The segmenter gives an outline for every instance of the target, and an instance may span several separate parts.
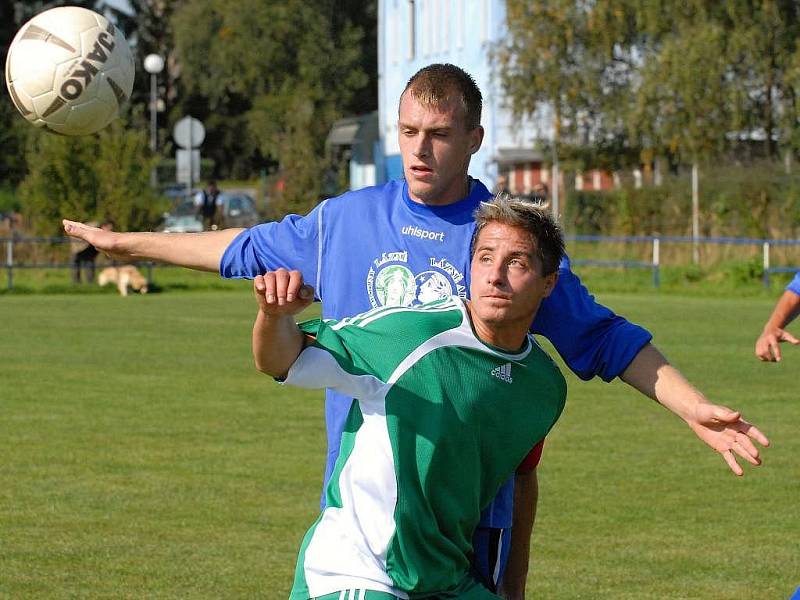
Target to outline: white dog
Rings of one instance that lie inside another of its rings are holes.
[[[147,280],[138,270],[135,266],[129,265],[118,267],[109,267],[105,268],[99,273],[98,282],[99,286],[104,286],[109,283],[116,283],[121,296],[127,296],[129,287],[142,294],[146,294],[148,290]]]

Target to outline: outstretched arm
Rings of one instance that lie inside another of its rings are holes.
[[[794,345],[800,344],[800,340],[783,329],[800,314],[800,295],[792,290],[786,290],[780,298],[755,345],[755,354],[761,361],[776,362],[781,361],[781,351],[779,346],[780,342],[788,342]]]
[[[254,293],[259,309],[254,325],[252,343],[254,360],[257,370],[275,377],[285,377],[290,368],[304,348],[306,338],[296,324],[294,316],[308,306],[313,301],[313,290],[308,286],[303,285],[302,275],[297,271],[278,270],[257,276],[254,280]]]
[[[109,231],[72,221],[63,220],[64,231],[72,237],[86,241],[101,251],[120,261],[154,260],[203,271],[217,272],[225,249],[243,229],[230,229],[199,233],[181,233],[141,232],[121,233]]]
[[[736,459],[736,455],[754,465],[760,465],[759,451],[753,440],[764,446],[769,446],[769,440],[757,428],[741,418],[741,414],[726,407],[709,403],[702,393],[690,384],[677,369],[670,365],[666,358],[651,344],[647,344],[640,351],[621,376],[624,381],[642,393],[655,400],[683,419],[701,440],[720,454],[733,472],[737,475],[742,475],[743,471]]]

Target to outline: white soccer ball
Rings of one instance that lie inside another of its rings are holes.
[[[94,133],[107,125],[118,115],[120,107],[129,99],[133,85],[135,72],[134,61],[129,46],[120,31],[103,16],[85,8],[65,6],[54,8],[38,14],[22,26],[9,47],[5,70],[7,86],[14,104],[20,113],[35,126],[64,135],[82,135]]]

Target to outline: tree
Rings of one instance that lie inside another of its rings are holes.
[[[625,123],[621,111],[634,67],[634,60],[626,48],[617,43],[619,24],[605,17],[604,12],[610,8],[603,0],[589,4],[572,0],[546,0],[534,3],[523,0],[508,0],[507,5],[508,37],[494,48],[493,57],[499,69],[500,80],[514,114],[519,117],[550,112],[553,118],[554,132],[553,144],[557,146],[560,155],[577,160],[578,166],[590,159],[613,165],[619,162],[620,152],[628,154]]]
[[[763,140],[763,155],[773,158],[797,136],[796,78],[794,72],[800,34],[800,4],[794,0],[772,0],[763,2],[702,0],[646,2],[639,0],[599,0],[589,3],[572,0],[547,0],[535,3],[508,0],[509,40],[500,50],[503,84],[515,108],[530,113],[541,101],[550,104],[563,121],[576,141],[596,146],[623,134],[627,148],[641,148],[644,156],[678,153],[687,160],[719,153],[744,141]]]
[[[4,149],[0,155],[0,182],[13,186],[20,182],[25,175],[26,167],[24,156],[25,133],[30,126],[21,118],[9,100],[5,98],[0,104],[0,148]],[[0,65],[5,65],[9,46],[21,25],[36,14],[53,7],[66,4],[90,7],[94,2],[84,0],[72,2],[58,1],[39,1],[23,2],[0,2]],[[0,87],[6,90],[5,71],[3,71],[0,82]]]
[[[44,235],[61,236],[61,219],[66,217],[78,220],[112,220],[119,230],[145,230],[151,228],[165,207],[149,186],[149,174],[153,163],[148,151],[147,136],[143,131],[126,128],[122,122],[117,121],[94,136],[72,137],[58,136],[38,131],[31,131],[28,148],[29,173],[20,186],[23,210],[37,232]]]
[[[232,145],[246,157],[260,156],[265,163],[272,161],[281,171],[287,183],[281,209],[309,209],[318,199],[325,165],[324,144],[329,128],[368,80],[360,66],[363,31],[333,10],[334,0],[311,3],[301,0],[276,1],[246,0],[237,4],[234,11],[225,0],[186,0],[175,13],[173,20],[177,59],[181,68],[181,86],[188,96],[182,107],[207,120],[208,141],[205,145],[214,153],[229,153]],[[229,156],[219,156],[229,162]]]
[[[719,20],[725,19],[733,33],[728,42],[728,57],[737,86],[737,100],[735,104],[738,128],[743,131],[756,131],[763,136],[763,155],[774,159],[781,150],[792,148],[793,130],[797,129],[797,112],[795,104],[795,93],[791,81],[792,62],[798,48],[797,41],[800,36],[800,4],[795,0],[771,0],[763,2],[753,2],[749,0],[737,0],[720,4],[726,10]]]

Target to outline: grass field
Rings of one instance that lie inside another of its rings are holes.
[[[249,337],[255,305],[243,290],[156,294],[123,299],[111,294],[3,296],[0,300],[0,441],[0,598],[285,598],[300,538],[316,514],[324,450],[322,394],[282,388],[251,368]],[[664,352],[714,400],[741,408],[773,441],[761,468],[746,468],[745,478],[733,477],[721,460],[664,410],[616,383],[581,383],[571,376],[567,410],[548,441],[540,473],[542,493],[529,582],[530,598],[628,598],[787,599],[800,583],[800,404],[795,393],[800,351],[788,349],[781,365],[761,365],[752,355],[753,340],[775,299],[694,298],[642,294],[601,296],[601,300],[653,330]]]

